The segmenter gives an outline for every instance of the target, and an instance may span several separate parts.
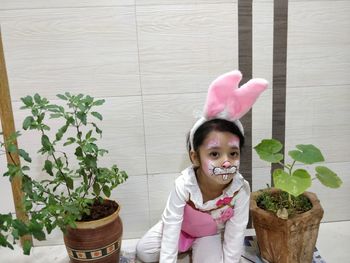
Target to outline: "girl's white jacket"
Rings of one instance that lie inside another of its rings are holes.
[[[164,211],[162,216],[163,226],[163,234],[161,244],[160,263],[176,263],[178,251],[178,242],[182,224],[184,207],[190,199],[198,210],[205,211],[214,210],[211,214],[215,220],[220,216],[220,209],[214,209],[217,208],[216,202],[222,198],[235,196],[231,202],[234,206],[234,215],[225,223],[218,223],[218,231],[222,233],[223,237],[223,263],[239,263],[243,246],[245,230],[248,222],[249,214],[249,210],[250,188],[248,182],[237,172],[229,186],[225,188],[221,196],[220,196],[203,204],[202,194],[198,185],[193,167],[189,167],[180,173],[182,174],[175,180],[175,187],[170,194]],[[234,195],[238,190],[238,194]]]

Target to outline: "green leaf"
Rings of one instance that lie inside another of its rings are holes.
[[[51,144],[47,135],[42,135],[41,140],[41,142],[43,147],[46,151],[50,151],[52,146],[52,144]]]
[[[37,121],[38,123],[42,123],[42,121],[45,117],[45,113],[41,113],[38,117]]]
[[[295,147],[299,150],[293,150],[288,152],[289,156],[290,156],[296,161],[298,161],[305,164],[311,164],[324,161],[324,158],[321,152],[318,148],[311,144],[307,145],[298,145]]]
[[[66,176],[65,179],[66,177],[66,182],[67,186],[69,189],[73,189],[74,187],[74,183],[72,178]]]
[[[102,130],[99,129],[95,123],[91,123],[95,128],[96,133],[100,134],[101,135],[102,134]]]
[[[26,161],[29,162],[33,161],[32,160],[29,155],[25,150],[21,149],[19,149],[18,151],[19,155]]]
[[[60,113],[53,113],[55,114],[50,114],[50,118],[52,119],[57,118],[59,118],[63,115]]]
[[[104,185],[103,188],[103,193],[104,193],[106,197],[110,197],[111,194],[110,189],[107,185]]]
[[[97,112],[91,112],[91,116],[92,115],[97,118],[97,119],[102,120],[103,118],[101,114]]]
[[[88,168],[89,167],[96,168],[97,166],[97,158],[94,156],[89,154],[85,156],[85,158],[84,162]]]
[[[84,99],[83,101],[88,104],[91,104],[93,102],[93,98],[91,96],[87,95]]]
[[[17,148],[15,144],[9,144],[7,150],[8,152],[12,153],[17,152]]]
[[[264,140],[263,140],[257,145],[254,148],[257,153],[262,160],[273,163],[277,163],[281,161],[283,158],[283,154],[280,153],[281,149],[282,151],[283,146],[278,140],[272,139],[266,139]]]
[[[46,160],[44,165],[44,169],[49,175],[53,176],[53,174],[52,167],[53,169],[53,164],[50,160]]]
[[[22,170],[25,171],[29,171],[31,169],[27,166],[22,166]]]
[[[24,130],[27,130],[31,125],[34,121],[34,118],[31,116],[27,116],[23,122],[22,126]]]
[[[275,187],[287,192],[295,197],[298,196],[308,189],[311,185],[311,177],[309,173],[305,170],[303,169],[299,169],[297,170],[291,175],[280,169],[276,169],[273,174],[273,178],[275,186]]]
[[[69,124],[65,124],[65,125],[61,127],[58,131],[55,136],[56,136],[56,141],[57,141],[61,140],[63,136],[66,132],[68,128]]]
[[[87,139],[89,139],[91,137],[92,131],[91,129],[90,132],[89,130],[85,137]]]
[[[97,100],[93,102],[94,107],[95,106],[99,106],[105,103],[105,100],[103,99],[101,100]]]
[[[34,96],[34,101],[38,104],[42,103],[41,102],[41,98],[39,94],[37,92]]]
[[[29,107],[33,106],[33,100],[31,96],[28,96],[21,98],[22,102],[27,106]]]
[[[64,100],[68,100],[67,97],[61,94],[57,94],[56,96],[61,99]]]
[[[18,230],[19,237],[20,236],[24,236],[22,235],[28,234],[28,229],[26,225],[21,221],[17,219],[16,219],[14,220],[13,221],[13,227]]]
[[[57,159],[56,157],[55,163],[58,169],[62,169],[63,167],[63,162],[62,161],[63,157],[58,157]]]
[[[100,193],[100,188],[99,184],[95,182],[93,185],[93,191],[97,197]]]
[[[43,228],[43,226],[37,222],[33,220],[32,221],[29,226],[29,229],[30,231],[37,240],[42,241],[40,240],[45,240],[45,234],[42,228]]]
[[[87,118],[86,113],[82,112],[77,112],[77,117],[85,126],[87,123]]]
[[[83,154],[82,149],[79,145],[79,147],[77,147],[75,151],[75,155],[78,157],[83,157]]]
[[[28,240],[24,240],[23,245],[23,254],[26,255],[30,255],[30,253],[32,246],[31,242]]]
[[[324,166],[317,166],[315,169],[317,173],[316,176],[319,179],[322,184],[328,187],[333,188],[339,188],[342,184],[342,180],[337,176],[338,175],[328,168]]]
[[[8,242],[6,237],[0,233],[0,246],[7,247],[11,248],[12,250],[14,249],[12,245]]]
[[[62,145],[66,146],[71,144],[75,142],[75,138],[71,137],[69,137],[68,139],[67,137],[67,141]]]

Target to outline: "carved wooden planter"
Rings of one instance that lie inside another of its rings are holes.
[[[254,192],[251,194],[250,209],[251,213],[261,257],[271,263],[311,263],[318,234],[320,222],[323,216],[323,210],[317,197],[314,193],[306,192],[303,194],[311,201],[313,208],[307,212],[294,216],[287,220],[280,219],[272,213],[264,210],[258,207],[255,201],[260,192]]]
[[[111,215],[102,219],[86,222],[77,222],[77,228],[68,228],[64,236],[64,240],[68,254],[72,263],[81,263],[85,262],[94,263],[119,263],[119,258],[122,234],[122,222],[119,216],[120,205],[118,209]]]

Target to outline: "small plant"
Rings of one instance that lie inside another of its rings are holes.
[[[127,174],[113,165],[109,168],[98,166],[99,158],[109,152],[97,145],[98,137],[102,137],[102,131],[98,126],[95,120],[100,121],[104,118],[94,108],[103,104],[105,100],[98,100],[82,94],[76,95],[65,93],[56,96],[65,102],[65,106],[50,103],[47,99],[37,94],[20,99],[25,105],[21,108],[29,110],[31,114],[24,119],[23,130],[35,130],[39,132],[41,144],[38,154],[42,155],[45,159],[42,170],[47,174],[47,178],[38,182],[34,180],[26,174],[30,167],[16,164],[8,165],[8,171],[3,175],[12,177],[17,174],[22,175],[25,208],[30,216],[30,223],[26,224],[16,219],[12,219],[7,215],[0,215],[1,230],[0,237],[0,245],[12,247],[8,241],[6,233],[11,233],[15,240],[26,234],[31,234],[39,240],[45,239],[44,229],[49,233],[58,226],[64,232],[67,226],[75,227],[75,221],[86,221],[98,219],[113,213],[116,207],[110,207],[112,202],[107,202],[104,198],[110,196],[112,190],[127,179]],[[9,142],[7,150],[10,155],[16,152],[27,162],[31,161],[28,153]],[[56,131],[51,130],[48,118],[63,121],[62,126]],[[106,213],[101,214],[93,209],[102,205]],[[25,248],[25,253],[29,254],[30,246]],[[16,138],[20,133],[16,133],[12,138]]]
[[[259,207],[274,212],[280,217],[286,219],[290,215],[297,213],[301,213],[311,209],[312,205],[302,194],[311,186],[313,180],[317,179],[324,185],[331,188],[337,188],[341,186],[342,182],[340,178],[330,168],[323,166],[315,166],[315,176],[313,179],[308,171],[302,168],[297,169],[294,167],[296,163],[300,163],[308,165],[324,161],[324,158],[320,150],[313,145],[296,145],[296,149],[288,152],[288,155],[292,158],[293,162],[289,164],[283,164],[284,154],[280,152],[283,148],[283,145],[278,141],[274,139],[265,139],[260,142],[254,149],[262,160],[272,163],[278,163],[284,168],[275,169],[272,176],[274,187],[283,191],[284,192],[268,194],[266,192],[259,196],[257,200]]]

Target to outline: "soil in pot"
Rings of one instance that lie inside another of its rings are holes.
[[[260,195],[256,198],[256,202],[258,207],[267,211],[277,214],[279,210],[286,209],[288,217],[292,217],[292,216],[306,212],[312,209],[312,204],[308,198],[304,195],[300,195],[296,197],[292,196],[288,197],[288,193],[280,191],[261,191]],[[289,203],[289,197],[292,200]]]
[[[110,215],[114,213],[118,208],[119,207],[117,203],[110,200],[104,200],[102,203],[97,200],[95,200],[95,201],[91,207],[90,214],[91,215],[84,214],[79,222],[83,222],[101,219]]]

